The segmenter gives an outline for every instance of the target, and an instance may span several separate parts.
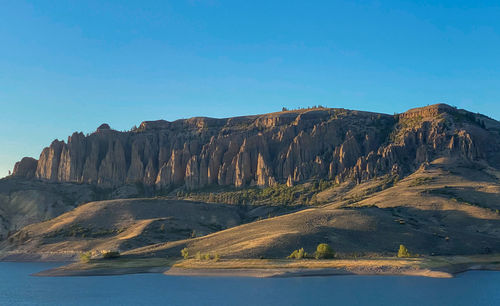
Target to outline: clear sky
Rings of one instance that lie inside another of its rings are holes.
[[[170,120],[195,116],[222,117],[278,111],[284,106],[292,108],[317,104],[390,113],[401,112],[413,107],[443,102],[500,119],[500,2],[475,0],[363,1],[240,1],[236,0],[146,1],[42,1],[0,0],[0,178],[23,156],[38,157],[41,150],[55,138],[64,139],[74,131],[92,132],[100,124],[107,121],[114,129],[125,130],[145,120],[165,119]]]

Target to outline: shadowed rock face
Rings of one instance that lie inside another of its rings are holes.
[[[35,177],[38,162],[36,159],[29,157],[23,157],[22,160],[16,163],[13,170],[13,176],[23,177],[29,179]]]
[[[232,185],[237,187],[252,185],[264,186],[279,183],[292,184],[314,178],[334,179],[339,182],[351,179],[361,182],[378,175],[389,173],[405,174],[417,168],[423,163],[437,157],[454,155],[471,160],[485,160],[495,167],[499,165],[498,150],[500,124],[494,120],[441,104],[412,110],[399,115],[391,115],[336,109],[320,109],[291,111],[253,116],[218,119],[200,117],[170,122],[162,121],[144,121],[136,131],[118,132],[104,125],[91,135],[76,133],[69,137],[67,142],[55,140],[51,145],[43,150],[38,161],[24,159],[15,166],[14,175],[27,178],[34,177],[47,181],[87,183],[105,187],[115,187],[130,183],[140,182],[160,189],[183,185],[190,190],[210,185]]]

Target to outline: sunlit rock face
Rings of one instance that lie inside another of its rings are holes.
[[[182,186],[188,189],[196,189],[210,185],[231,185],[237,187],[256,185],[267,186],[282,183],[291,185],[312,179],[330,179],[340,182],[347,180],[364,181],[376,176],[389,173],[404,175],[439,156],[453,156],[467,160],[484,160],[494,166],[499,166],[499,123],[482,115],[477,115],[445,105],[440,104],[412,110],[398,115],[390,115],[339,109],[320,108],[223,119],[204,118],[200,117],[174,121],[145,121],[138,128],[128,132],[115,131],[106,124],[101,125],[95,132],[87,136],[82,133],[74,133],[66,142],[56,140],[48,147],[43,150],[38,161],[31,159],[22,159],[13,170],[15,176],[59,182],[89,183],[107,188],[138,182],[161,189]]]

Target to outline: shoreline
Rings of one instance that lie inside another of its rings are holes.
[[[108,268],[99,269],[77,270],[61,270],[60,267],[46,270],[31,274],[31,276],[44,277],[61,277],[84,276],[111,276],[133,274],[158,273],[164,273],[167,268],[163,267],[133,268],[114,268],[116,269]]]
[[[369,275],[392,276],[422,276],[436,278],[451,278],[455,275],[446,272],[426,270],[419,270],[407,271],[400,273],[395,273],[394,271],[366,273],[361,272],[357,273],[352,271],[348,271],[340,269],[331,268],[313,269],[268,269],[186,269],[173,267],[163,273],[164,275],[179,276],[218,277],[243,277],[266,278],[280,278],[303,277],[341,276],[344,275]]]
[[[451,278],[458,274],[473,270],[483,270],[500,271],[500,261],[498,255],[490,256],[479,255],[475,256],[459,256],[415,258],[400,259],[396,258],[337,259],[329,260],[321,260],[249,259],[229,259],[217,261],[178,260],[159,258],[122,258],[110,260],[95,260],[88,263],[73,262],[62,266],[32,274],[34,276],[53,277],[76,276],[96,276],[147,273],[160,273],[169,276],[224,277],[286,278],[294,277],[330,276],[347,275],[381,275],[404,276],[419,276],[437,278]],[[24,260],[15,260],[11,256],[8,261],[27,262]],[[46,260],[38,260],[38,262],[55,262]]]
[[[169,276],[213,277],[241,277],[264,278],[276,278],[338,276],[348,275],[369,276],[415,276],[435,278],[452,278],[459,274],[471,271],[500,271],[500,268],[493,268],[486,266],[479,266],[475,265],[468,268],[463,268],[452,272],[426,269],[407,270],[398,272],[394,271],[372,272],[363,271],[357,272],[333,268],[311,269],[293,269],[287,268],[281,269],[277,268],[269,269],[252,269],[248,268],[234,269],[219,269],[215,268],[211,269],[164,267],[135,268],[99,269],[77,270],[62,270],[59,268],[55,268],[31,274],[32,276],[43,277],[64,277],[81,276],[85,277],[94,276],[111,276],[133,274],[160,273]]]

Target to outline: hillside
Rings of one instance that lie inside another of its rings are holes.
[[[70,259],[87,250],[126,250],[167,241],[175,241],[202,236],[247,222],[253,221],[264,216],[277,214],[279,209],[268,207],[260,207],[250,206],[246,207],[162,199],[140,199],[113,200],[90,202],[60,216],[47,221],[30,225],[12,235],[0,245],[4,251],[12,250],[29,254],[33,252],[42,253],[66,254]]]
[[[228,257],[245,258],[283,258],[296,249],[304,247],[307,252],[313,252],[317,244],[327,242],[342,256],[394,255],[400,243],[407,246],[415,253],[427,255],[487,254],[500,252],[500,202],[498,177],[500,173],[491,169],[487,172],[475,169],[473,164],[463,165],[446,164],[438,160],[395,184],[394,186],[381,191],[373,191],[374,183],[359,185],[349,192],[326,205],[243,225],[202,237],[181,242],[182,246],[188,247],[193,253],[198,251],[223,254]],[[146,255],[152,253],[174,256],[179,244],[169,242],[132,251],[131,254]],[[335,194],[335,189],[340,187],[335,187],[323,193]]]
[[[76,133],[65,142],[55,141],[41,153],[39,160],[26,158],[16,164],[13,176],[0,181],[0,212],[4,226],[11,233],[0,244],[0,258],[48,258],[52,256],[73,257],[84,251],[117,250],[127,257],[180,257],[180,249],[187,248],[192,255],[197,252],[219,254],[227,258],[283,258],[302,246],[311,253],[318,243],[329,243],[342,256],[393,255],[399,245],[404,243],[412,252],[424,255],[487,254],[500,252],[500,123],[486,116],[440,104],[411,110],[397,116],[339,109],[310,109],[225,119],[195,118],[171,122],[159,121],[142,123],[139,128],[128,132],[115,131],[104,125],[88,136]],[[24,211],[30,211],[30,218],[23,218]]]

